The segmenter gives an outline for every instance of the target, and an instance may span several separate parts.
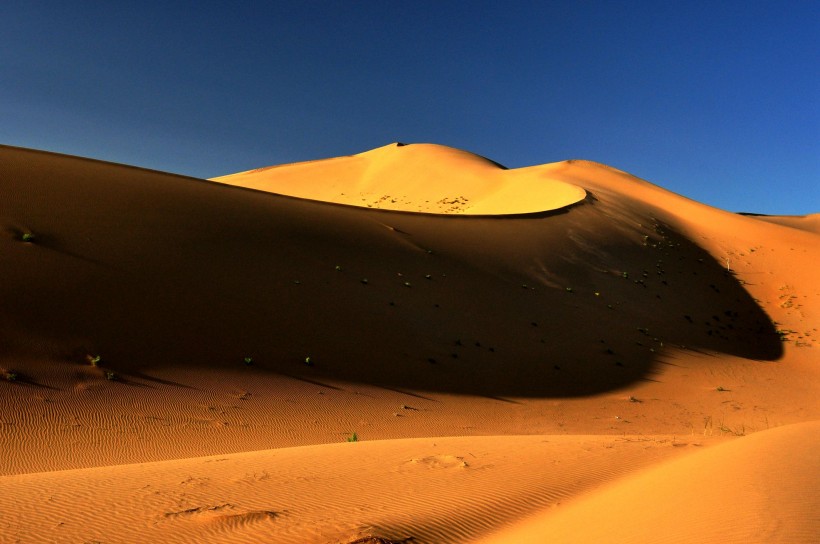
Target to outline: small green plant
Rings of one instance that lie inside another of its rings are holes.
[[[342,271],[342,267],[340,265],[336,265],[335,268],[336,271]]]
[[[101,356],[99,355],[95,355],[87,354],[86,359],[89,363],[92,366],[97,367],[101,361]]]
[[[5,371],[3,374],[3,378],[8,381],[12,382],[17,380],[18,378],[18,374],[13,371]]]
[[[304,363],[308,366],[313,366],[313,362],[310,356],[309,356],[305,358]]]
[[[23,242],[33,242],[35,238],[34,234],[30,232],[26,232],[28,233],[23,233],[21,238]]]
[[[566,287],[566,291],[570,293],[572,293],[573,292],[573,288],[571,287]]]
[[[356,432],[355,431],[350,435],[352,436],[347,437],[346,440],[348,442],[358,442],[358,437]]]
[[[248,356],[249,357],[244,357],[244,361],[245,365],[249,366],[253,364],[253,358]]]
[[[106,371],[105,374],[106,379],[110,381],[115,381],[117,380],[117,376],[115,372],[111,371]]]

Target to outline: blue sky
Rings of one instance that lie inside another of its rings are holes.
[[[784,214],[820,213],[820,1],[764,2],[589,1],[485,2],[412,1],[264,2],[54,2],[6,0],[0,4],[0,143],[80,155],[206,178],[267,165],[357,153],[395,141],[440,143],[478,153],[512,168],[575,158],[594,160],[618,167],[685,196],[732,211]]]

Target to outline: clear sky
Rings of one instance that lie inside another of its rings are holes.
[[[777,214],[820,213],[820,1],[532,1],[377,1],[153,2],[4,0],[0,5],[0,143],[79,155],[201,177],[210,177],[263,166],[356,153],[396,141],[439,143],[478,153],[512,168],[576,158],[595,160],[620,168],[678,193],[727,210]]]

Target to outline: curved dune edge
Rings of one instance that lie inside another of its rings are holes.
[[[0,511],[4,512],[3,536],[21,541],[110,542],[205,542],[350,543],[367,536],[424,543],[471,541],[500,526],[547,507],[552,508],[582,492],[658,462],[696,451],[700,441],[675,439],[670,436],[533,436],[423,438],[329,444],[135,464],[0,477]]]
[[[713,542],[814,543],[820,531],[820,518],[816,515],[820,504],[820,461],[816,454],[820,446],[820,422],[808,422],[767,430],[679,459],[656,466],[590,494],[559,511],[547,511],[480,542],[487,544],[534,542],[572,543],[577,542],[661,542],[670,543]]]
[[[772,215],[750,214],[740,214],[765,222],[789,227],[805,231],[816,234],[820,234],[820,213],[815,213],[802,216],[784,216]]]
[[[487,159],[471,153],[435,144],[403,144],[395,143],[355,155],[262,168],[210,179],[216,182],[300,198],[368,208],[421,213],[488,216],[529,214],[562,209],[582,201],[587,193],[580,186],[554,178],[552,164],[509,170]]]

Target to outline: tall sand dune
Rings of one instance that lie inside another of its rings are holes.
[[[717,472],[726,450],[752,462],[757,451],[776,451],[789,471],[818,472],[800,449],[775,446],[795,442],[790,425],[819,420],[820,239],[811,218],[771,221],[712,208],[605,165],[576,160],[512,170],[467,152],[429,144],[393,145],[347,157],[260,169],[210,181],[57,154],[0,146],[0,472],[0,542],[139,542],[138,535],[161,542],[303,542],[352,542],[369,536],[416,542],[471,542],[533,517],[536,525],[565,510],[563,528],[590,514],[592,498],[638,478],[680,478],[680,469],[659,462],[674,457]],[[739,462],[737,482],[725,481],[727,497],[741,496],[747,482],[775,483]],[[803,506],[773,514],[798,528]],[[794,488],[784,484],[781,495],[804,500]],[[738,505],[753,512],[766,501]],[[727,500],[728,514],[745,519]],[[623,504],[645,505],[633,496]]]

